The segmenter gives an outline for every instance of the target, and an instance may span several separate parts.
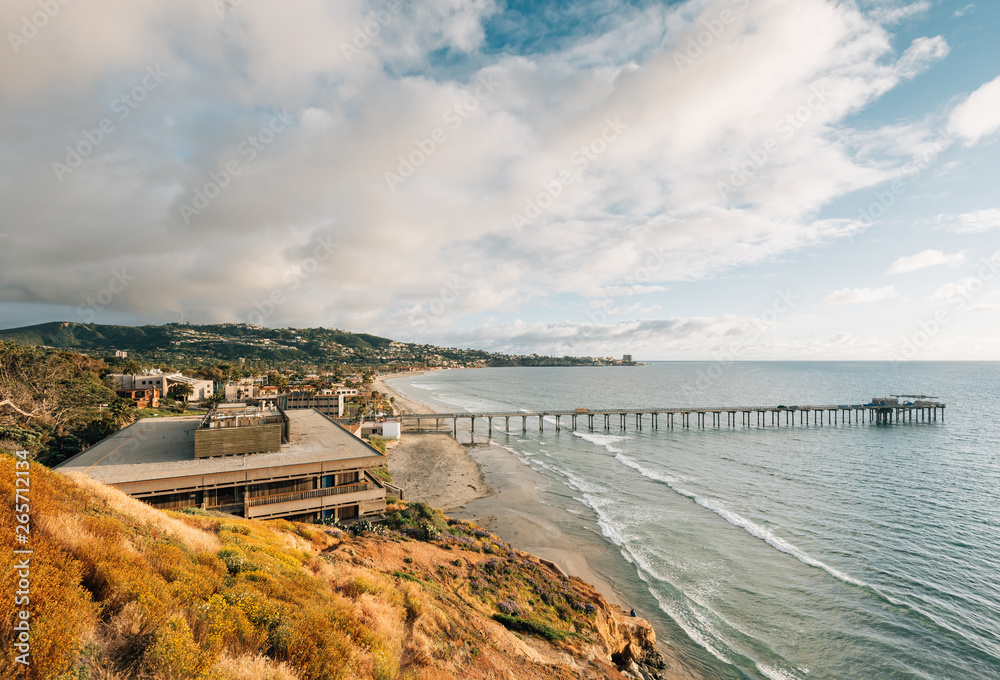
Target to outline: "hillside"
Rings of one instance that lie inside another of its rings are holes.
[[[254,680],[368,679],[398,680],[601,678],[652,678],[663,664],[647,622],[622,615],[579,579],[567,577],[473,525],[452,521],[422,505],[392,505],[389,531],[352,534],[336,528],[276,521],[264,523],[198,511],[164,513],[80,475],[71,479],[31,462],[30,473],[30,554],[30,665],[19,678],[52,678]],[[15,670],[14,616],[0,620],[0,666]],[[0,455],[0,486],[5,506],[14,506],[15,461],[11,455]],[[0,576],[5,594],[18,588],[11,550],[0,551]],[[16,515],[8,511],[0,520],[3,545],[14,545]],[[624,676],[615,666],[632,670]]]
[[[166,361],[189,360],[234,360],[242,358],[252,361],[275,362],[338,363],[379,366],[400,365],[429,366],[516,366],[591,365],[596,362],[589,358],[520,356],[400,342],[368,334],[321,328],[299,329],[265,328],[243,324],[192,325],[172,324],[139,327],[63,322],[52,322],[23,328],[0,330],[0,340],[38,347],[49,347],[102,355],[124,350],[137,357]]]

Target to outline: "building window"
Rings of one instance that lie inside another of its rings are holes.
[[[322,478],[321,488],[329,488],[334,486],[335,484],[334,480],[335,476],[333,475],[324,475]]]

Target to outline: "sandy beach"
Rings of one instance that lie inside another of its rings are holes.
[[[389,470],[395,484],[403,488],[406,499],[423,501],[446,512],[457,510],[473,500],[492,494],[494,490],[486,483],[482,470],[469,454],[468,448],[451,437],[450,430],[444,428],[439,432],[414,433],[406,432],[399,443],[392,446],[387,450]],[[379,376],[373,383],[373,389],[394,396],[396,409],[404,413],[432,412],[430,408],[408,400],[387,386],[384,381],[395,377],[416,375],[412,372]],[[427,425],[433,431],[434,423]]]
[[[557,565],[563,572],[587,581],[610,602],[628,610],[627,598],[592,565],[611,558],[607,544],[601,537],[579,528],[579,523],[565,510],[544,504],[537,491],[546,481],[509,451],[490,442],[460,443],[451,436],[451,424],[448,420],[438,433],[404,433],[401,442],[388,450],[388,466],[394,482],[403,488],[407,500],[427,502],[454,517],[471,521],[498,535],[520,550],[536,555]],[[661,633],[658,646],[668,665],[663,677],[673,680],[699,680],[705,677],[696,662],[682,658]],[[393,378],[416,375],[412,372],[379,376],[373,384],[373,389],[393,395],[398,411],[410,413],[431,413],[433,408],[407,398],[385,383]],[[460,428],[459,436],[471,438],[471,433]],[[433,421],[423,427],[435,428]]]
[[[579,577],[592,584],[609,601],[624,606],[620,594],[588,565],[578,537],[568,537],[553,520],[553,512],[564,512],[541,504],[536,490],[542,481],[537,474],[504,448],[488,443],[461,443],[452,438],[450,420],[436,433],[422,431],[435,428],[433,422],[427,423],[420,433],[404,432],[401,442],[388,450],[388,464],[394,483],[403,488],[407,500],[425,501],[455,517],[472,521],[497,534],[520,549],[554,562],[566,573]],[[397,377],[414,376],[413,372],[380,376],[373,382],[373,389],[394,395],[396,408],[403,413],[434,412],[431,407],[408,399],[387,385],[386,381]],[[606,547],[595,542],[585,550],[607,552]]]

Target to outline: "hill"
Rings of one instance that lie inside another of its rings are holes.
[[[11,550],[0,551],[0,580],[6,593],[16,592],[19,578],[30,578],[29,626],[30,667],[17,664],[15,616],[0,619],[0,661],[6,677],[53,678],[252,680],[373,679],[381,680],[524,679],[577,678],[614,679],[654,677],[663,664],[647,622],[625,616],[579,579],[569,578],[471,524],[451,520],[421,504],[392,506],[388,530],[360,524],[357,536],[337,528],[277,521],[258,522],[202,511],[162,512],[82,476],[66,477],[33,462],[17,464],[12,455],[0,455],[0,494],[8,508],[15,505],[15,471],[26,472],[30,485],[30,567],[20,576]],[[16,514],[0,515],[0,532],[5,545],[15,545]]]
[[[28,327],[0,330],[0,340],[25,345],[54,348],[101,355],[113,354],[115,350],[129,351],[130,356],[172,362],[187,360],[245,360],[265,362],[302,362],[314,364],[338,363],[375,366],[408,365],[423,367],[438,366],[518,366],[591,365],[599,363],[589,358],[524,356],[401,342],[369,334],[322,328],[296,329],[276,329],[240,324],[190,325],[179,324],[153,325],[139,327],[65,322],[52,322]]]

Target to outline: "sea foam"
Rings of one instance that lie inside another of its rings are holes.
[[[622,464],[637,471],[644,477],[664,484],[676,492],[695,501],[699,505],[715,513],[734,526],[742,529],[751,535],[765,542],[777,550],[794,557],[806,565],[822,569],[835,578],[849,584],[870,589],[879,592],[874,587],[826,564],[808,554],[786,540],[774,534],[771,530],[759,525],[729,509],[719,502],[701,497],[678,486],[676,480],[669,475],[650,470],[620,454],[615,457]]]

